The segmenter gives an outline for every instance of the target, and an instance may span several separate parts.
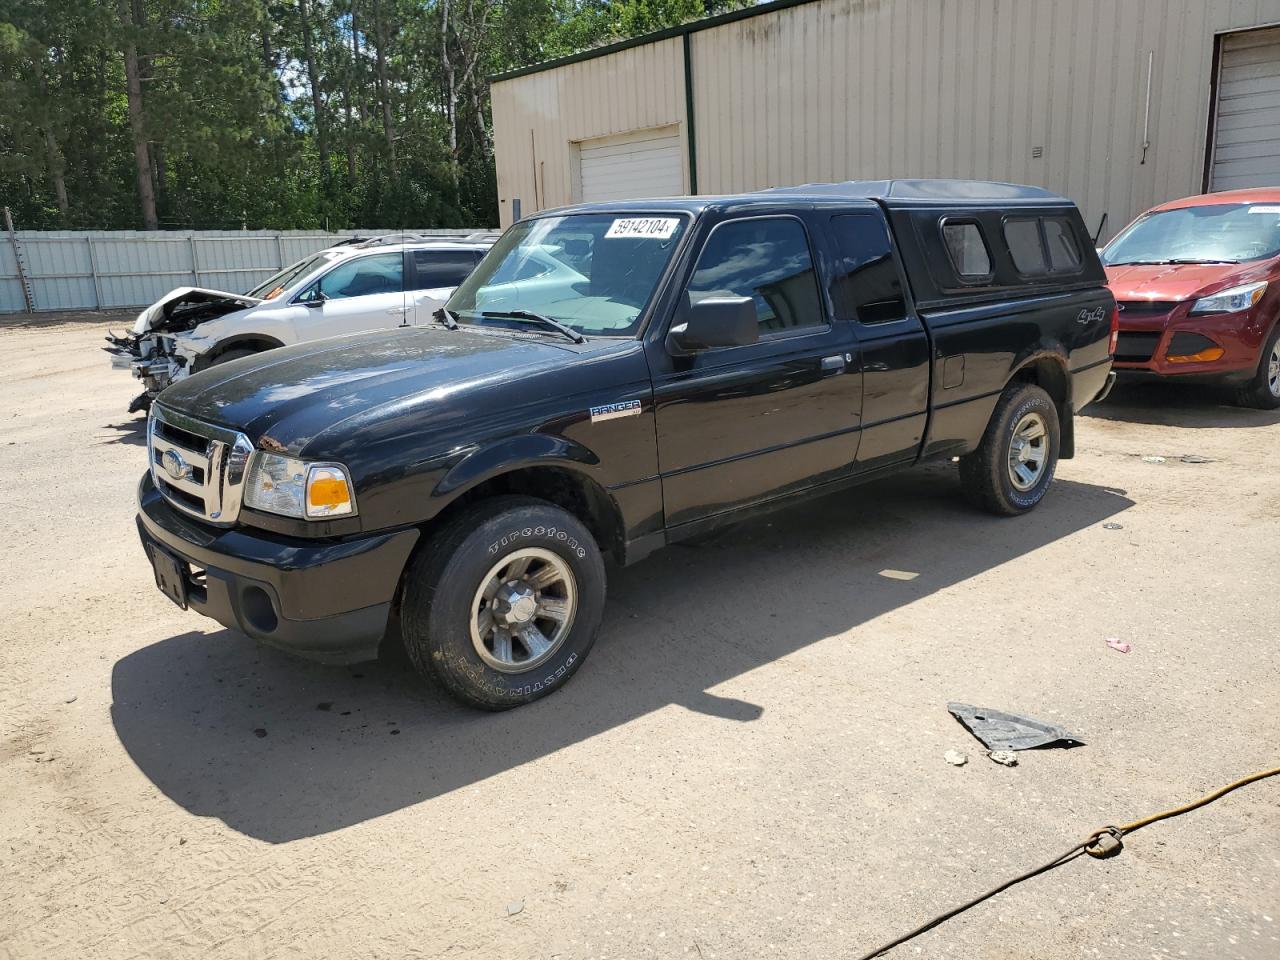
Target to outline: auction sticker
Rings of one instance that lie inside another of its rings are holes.
[[[1254,214],[1280,214],[1280,206],[1272,205],[1263,205],[1259,206],[1250,206],[1247,213]]]
[[[678,218],[622,218],[614,220],[605,236],[609,238],[625,238],[670,239],[679,224]]]

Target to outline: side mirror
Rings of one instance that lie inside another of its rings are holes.
[[[676,355],[684,355],[708,349],[749,345],[757,342],[759,337],[758,322],[754,301],[749,297],[711,297],[692,304],[684,313],[681,322],[670,329],[666,342],[670,352]]]
[[[321,290],[317,287],[305,294],[303,298],[299,300],[301,304],[310,308],[319,308],[328,299]]]

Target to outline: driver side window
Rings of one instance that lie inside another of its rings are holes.
[[[387,253],[359,258],[339,265],[319,279],[310,292],[317,290],[328,300],[333,300],[387,293],[400,293],[403,289],[403,257],[401,253]]]
[[[688,297],[691,304],[710,297],[749,297],[754,301],[761,337],[807,327],[825,326],[827,322],[821,302],[805,231],[798,220],[776,217],[723,222],[713,230],[703,248],[688,286]]]

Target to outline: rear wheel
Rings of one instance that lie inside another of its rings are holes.
[[[1240,405],[1264,409],[1273,409],[1280,408],[1280,325],[1279,323],[1263,347],[1258,368],[1249,384],[1239,390],[1237,394],[1237,401]]]
[[[501,710],[537,700],[559,688],[578,669],[596,639],[605,603],[605,574],[602,556],[591,534],[571,513],[544,501],[523,497],[500,497],[478,503],[455,517],[435,533],[407,569],[400,623],[405,648],[418,673],[438,680],[456,699],[484,709]]]
[[[1000,398],[978,448],[960,460],[960,473],[966,494],[978,507],[999,515],[1016,515],[1032,509],[1044,496],[1054,476],[1060,447],[1060,426],[1057,409],[1047,392],[1034,384],[1012,384]]]

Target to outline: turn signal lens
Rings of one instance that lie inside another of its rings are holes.
[[[1206,349],[1192,355],[1170,355],[1166,356],[1167,362],[1172,363],[1210,362],[1220,359],[1224,354],[1224,348],[1214,346]]]
[[[323,518],[349,515],[354,512],[354,500],[349,480],[344,469],[340,466],[328,464],[311,465],[308,471],[306,491],[306,515],[310,518]]]
[[[1109,354],[1114,357],[1117,351],[1120,326],[1119,323],[1119,307],[1117,303],[1113,308],[1111,316],[1111,322],[1109,346]]]

